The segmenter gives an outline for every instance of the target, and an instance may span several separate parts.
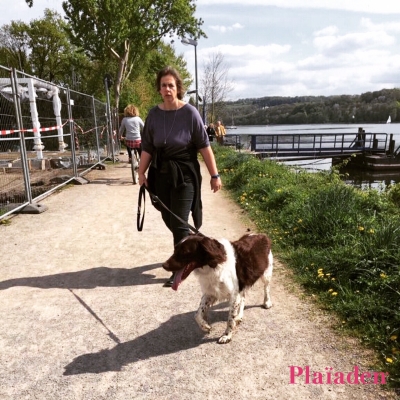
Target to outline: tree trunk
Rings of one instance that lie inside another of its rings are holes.
[[[126,77],[126,72],[128,63],[130,48],[130,42],[126,39],[124,47],[124,54],[121,56],[112,49],[111,50],[113,56],[117,59],[119,63],[118,70],[114,85],[114,106],[118,111],[119,106],[119,102],[121,91],[124,81]]]

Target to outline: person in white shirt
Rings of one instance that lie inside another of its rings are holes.
[[[137,149],[140,157],[141,151],[141,131],[144,127],[144,123],[140,117],[139,114],[138,108],[132,104],[130,104],[124,108],[124,118],[122,119],[119,131],[120,139],[122,141],[124,141],[127,148],[129,159],[129,163],[133,162],[132,161],[132,149]]]

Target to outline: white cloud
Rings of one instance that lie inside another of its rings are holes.
[[[372,22],[370,18],[362,18],[360,24],[361,27],[365,27],[371,31],[385,31],[400,32],[400,22],[393,22],[376,24]]]
[[[378,14],[396,14],[400,13],[400,2],[391,0],[379,0],[381,1],[372,0],[304,0],[246,0],[246,5],[251,6],[272,6],[284,8],[309,8],[318,9],[339,10]],[[226,5],[243,4],[243,0],[199,0],[198,4],[202,5]]]
[[[199,78],[210,54],[220,51],[230,69],[229,75],[234,83],[234,89],[230,95],[231,99],[276,95],[283,96],[311,95],[354,94],[394,87],[400,84],[400,42],[397,38],[400,31],[400,1],[382,0],[281,0],[198,0],[196,15],[205,21],[204,29],[208,38],[201,38],[197,47]],[[23,0],[6,1],[0,0],[0,25],[16,19],[26,21],[43,16],[45,6],[62,12],[61,0],[34,0],[34,8],[28,8]],[[176,37],[174,45],[178,54],[183,53],[189,71],[194,75],[194,50],[192,46],[183,46]]]
[[[344,52],[349,53],[361,48],[381,47],[392,46],[395,42],[395,38],[384,32],[359,32],[355,33],[351,33],[339,36],[332,36],[316,37],[313,42],[318,52],[333,54],[331,53]]]
[[[221,33],[226,33],[224,32],[231,31],[241,29],[242,29],[245,27],[239,23],[236,23],[230,26],[218,25],[211,25],[209,28],[212,30],[217,31]]]
[[[337,26],[334,26],[332,25],[315,32],[314,31],[314,36],[331,36],[335,35],[338,31],[338,30]]]

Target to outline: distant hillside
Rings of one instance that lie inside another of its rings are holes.
[[[253,125],[286,124],[339,123],[379,123],[386,122],[390,114],[392,122],[400,122],[400,89],[383,89],[379,91],[365,93],[360,95],[318,96],[281,97],[275,96],[259,98],[241,99],[234,102],[226,102],[223,112],[221,112],[220,119],[224,121],[225,125]]]

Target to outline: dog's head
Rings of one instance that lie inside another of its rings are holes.
[[[175,272],[174,282],[172,288],[177,290],[181,282],[189,276],[191,272],[197,268],[201,268],[208,265],[211,268],[216,268],[218,264],[226,261],[226,254],[224,246],[216,240],[208,237],[197,235],[190,235],[177,244],[175,247],[173,255],[162,265],[164,269],[170,272]]]

